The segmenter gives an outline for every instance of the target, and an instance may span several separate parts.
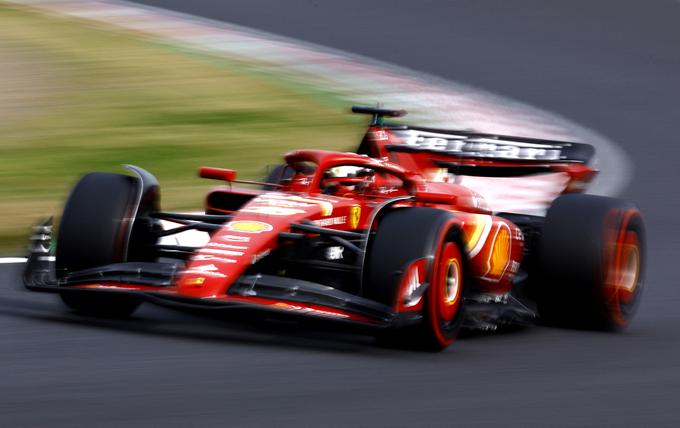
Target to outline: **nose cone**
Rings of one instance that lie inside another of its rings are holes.
[[[187,264],[187,268],[181,276],[177,284],[178,293],[192,297],[212,298],[225,294],[230,286],[252,265],[267,255],[277,247],[279,233],[290,230],[290,224],[309,218],[328,216],[332,213],[332,205],[329,200],[272,192],[257,197],[241,208],[231,220],[211,236],[211,240],[203,247],[195,252]]]

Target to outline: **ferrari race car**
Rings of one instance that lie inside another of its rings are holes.
[[[55,247],[52,243],[52,225],[48,222],[37,227],[23,279],[28,290],[57,293],[68,307],[87,315],[120,317],[132,314],[143,301],[181,309],[261,311],[263,317],[289,316],[343,323],[368,331],[388,343],[437,350],[450,345],[461,328],[489,330],[505,325],[545,322],[555,325],[615,330],[627,327],[641,296],[644,259],[644,228],[640,213],[632,204],[619,199],[580,194],[596,173],[588,164],[594,152],[590,145],[495,135],[383,124],[383,117],[399,117],[406,112],[356,106],[353,111],[372,115],[372,121],[356,154],[301,149],[285,154],[284,163],[272,170],[264,182],[238,180],[236,170],[202,167],[199,176],[224,182],[208,193],[204,213],[173,213],[160,210],[158,180],[141,168],[127,165],[130,175],[94,172],[83,176],[70,193],[59,224]],[[544,215],[492,211],[480,193],[460,183],[462,177],[493,177],[501,181],[552,174],[562,177],[562,187]],[[190,230],[203,232],[206,241],[198,245],[181,245],[167,239]],[[240,183],[258,187],[234,187]]]

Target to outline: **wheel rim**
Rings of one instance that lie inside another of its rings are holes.
[[[636,290],[639,276],[640,262],[639,249],[638,245],[630,244],[624,244],[621,252],[623,260],[619,269],[620,271],[617,285],[622,291],[631,294]]]
[[[447,307],[453,306],[457,304],[460,278],[460,268],[459,261],[453,257],[447,260],[446,276],[443,283],[444,287],[444,302]]]
[[[629,323],[635,308],[636,301],[641,291],[642,255],[641,243],[637,232],[629,228],[629,223],[625,222],[623,226],[618,232],[610,252],[605,279],[605,292],[607,309],[613,322],[617,325],[623,327]]]
[[[463,275],[460,250],[456,244],[448,241],[444,246],[438,260],[442,260],[436,270],[434,288],[436,291],[433,296],[436,301],[436,315],[438,328],[445,333],[450,329],[452,323],[455,319],[460,305]]]

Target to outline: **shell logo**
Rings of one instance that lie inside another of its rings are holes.
[[[273,230],[273,226],[265,222],[255,221],[233,221],[226,224],[228,230],[236,232],[249,233],[256,234]]]
[[[510,231],[505,227],[499,225],[499,230],[493,243],[493,247],[490,259],[489,261],[490,267],[488,274],[492,277],[496,278],[502,276],[506,269],[510,258],[511,246]]]

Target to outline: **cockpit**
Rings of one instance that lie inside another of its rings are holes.
[[[278,183],[284,185],[288,191],[318,193],[344,197],[360,196],[389,197],[408,194],[404,179],[400,176],[401,170],[392,171],[382,163],[364,156],[353,154],[344,154],[310,150],[289,153],[286,157],[287,162]]]

